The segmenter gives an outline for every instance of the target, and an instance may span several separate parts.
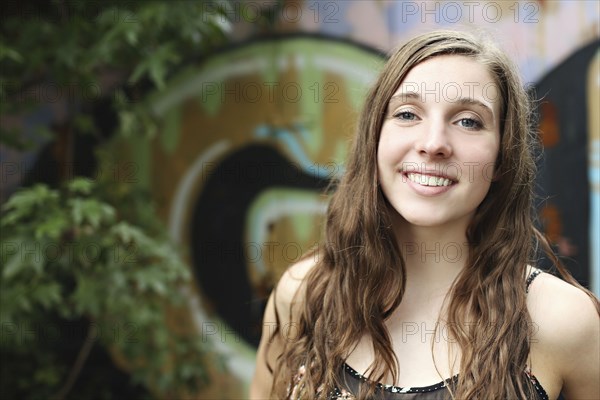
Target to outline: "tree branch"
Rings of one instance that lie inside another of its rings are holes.
[[[88,328],[87,335],[84,343],[80,349],[75,362],[69,373],[66,381],[62,387],[52,398],[58,400],[63,400],[72,388],[78,377],[85,363],[96,340],[92,332],[94,331],[95,324],[91,323]]]

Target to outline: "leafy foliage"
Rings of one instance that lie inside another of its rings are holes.
[[[4,328],[0,344],[2,352],[25,352],[40,335],[22,335],[23,329],[43,329],[44,316],[55,313],[65,320],[85,318],[95,339],[124,356],[135,381],[161,394],[192,393],[207,382],[205,359],[209,352],[198,337],[175,333],[167,327],[167,313],[183,303],[182,285],[191,278],[187,266],[182,262],[178,251],[163,238],[149,236],[145,230],[119,218],[115,207],[101,198],[94,183],[80,177],[66,184],[62,190],[53,190],[41,184],[19,191],[3,206],[1,252],[0,322]],[[65,378],[65,369],[49,367],[38,368],[26,384],[41,386],[44,397],[51,396]]]
[[[179,1],[171,2],[149,1],[56,1],[49,2],[4,2],[2,6],[2,22],[0,29],[0,95],[3,105],[2,113],[11,115],[42,103],[66,103],[72,111],[77,110],[75,124],[80,132],[97,133],[86,108],[80,105],[109,98],[118,112],[121,125],[121,133],[144,132],[150,134],[156,132],[156,124],[148,110],[138,105],[139,87],[151,85],[159,90],[163,88],[168,74],[188,56],[201,54],[227,41],[226,33],[230,26],[227,10],[228,3],[212,1]],[[28,142],[3,126],[0,130],[0,142],[12,147],[25,148]],[[123,83],[127,84],[126,90],[114,90],[115,79],[119,87]]]
[[[92,366],[85,364],[86,357],[100,347],[107,350],[138,381],[155,395],[184,398],[208,381],[208,366],[218,368],[222,361],[191,336],[167,330],[165,318],[183,300],[181,288],[190,277],[177,249],[172,247],[144,188],[127,181],[73,179],[63,172],[60,190],[39,183],[16,193],[2,206],[0,265],[1,376],[0,395],[6,398],[63,398],[76,386],[78,398],[113,398],[100,374],[86,375],[86,386],[73,383]],[[0,2],[0,82],[1,116],[19,117],[36,108],[53,103],[52,111],[62,110],[67,115],[60,127],[37,126],[35,137],[23,135],[26,124],[0,124],[0,144],[22,151],[33,148],[42,139],[54,139],[64,151],[54,160],[66,166],[73,165],[73,134],[88,134],[103,138],[115,133],[118,138],[152,137],[159,130],[158,121],[140,100],[150,89],[160,93],[171,73],[189,59],[197,58],[228,41],[232,1],[72,1],[54,0],[43,2],[27,0]],[[107,102],[117,115],[116,132],[102,132],[94,108]],[[84,327],[83,331],[66,338],[56,321]],[[118,164],[106,147],[98,147],[99,161]],[[60,359],[62,348],[74,347],[78,353],[76,361]],[[261,18],[263,28],[274,25],[274,19]],[[41,341],[40,332],[53,339]],[[90,342],[103,344],[90,349]],[[130,392],[118,394],[131,399]]]

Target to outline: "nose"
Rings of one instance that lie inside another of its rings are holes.
[[[452,148],[443,121],[433,121],[426,129],[426,130],[415,144],[417,152],[421,155],[431,158],[448,158],[452,153]]]

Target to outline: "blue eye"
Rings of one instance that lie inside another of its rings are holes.
[[[401,111],[393,115],[394,117],[401,120],[410,121],[416,120],[416,118],[417,118],[415,114],[409,111]]]
[[[467,129],[473,129],[471,130],[480,129],[484,126],[479,122],[479,121],[472,118],[462,118],[458,121],[459,125]]]

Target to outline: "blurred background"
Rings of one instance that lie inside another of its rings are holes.
[[[555,250],[578,280],[600,294],[600,5],[597,1],[545,0],[519,1],[312,1],[3,1],[1,7],[0,54],[1,293],[0,396],[6,399],[150,399],[167,398],[244,399],[252,375],[263,310],[269,294],[284,269],[319,243],[328,199],[327,186],[343,175],[348,143],[366,93],[392,49],[414,35],[436,28],[482,31],[492,36],[518,64],[525,83],[537,100],[536,119],[543,147],[537,184],[539,227],[549,236]]]

